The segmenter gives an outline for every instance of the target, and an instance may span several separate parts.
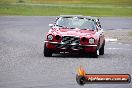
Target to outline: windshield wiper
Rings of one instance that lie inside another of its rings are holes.
[[[72,27],[72,28],[69,29],[76,29]]]
[[[83,30],[87,30],[94,31],[94,29],[80,29]]]
[[[86,29],[80,29],[83,30],[88,30]]]
[[[60,25],[56,25],[56,26],[69,29],[77,29],[73,27],[67,27]]]
[[[65,27],[60,25],[56,25],[56,26],[64,28],[68,28],[69,27]]]
[[[58,25],[55,26],[62,27],[64,26]]]

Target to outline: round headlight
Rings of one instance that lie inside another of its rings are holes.
[[[83,43],[84,42],[87,40],[84,36],[82,39]]]
[[[56,40],[59,40],[61,37],[58,35],[55,36]]]
[[[96,41],[92,38],[89,39],[89,44],[94,44],[95,42]]]
[[[47,38],[49,41],[53,40],[53,35],[48,35]]]

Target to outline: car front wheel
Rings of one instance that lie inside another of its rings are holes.
[[[98,58],[98,49],[96,49],[95,52],[91,53],[91,56],[94,58]]]
[[[105,46],[104,42],[99,50],[99,55],[103,55],[104,53],[104,44]]]
[[[43,53],[45,57],[51,57],[52,55],[52,51],[46,47],[46,44],[44,44],[44,49]]]

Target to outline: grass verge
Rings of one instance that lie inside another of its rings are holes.
[[[63,4],[93,4],[108,5],[112,5],[125,6],[123,5],[127,6],[130,5],[128,6],[132,6],[132,0],[0,0],[0,3],[9,3],[7,4],[16,3],[25,3],[32,4],[30,3],[35,4],[47,4],[45,3],[52,4],[56,4],[54,3],[58,4],[56,3]]]
[[[129,36],[132,36],[132,30],[129,34]]]
[[[85,6],[81,4],[77,5],[76,4],[72,5],[68,5],[52,4],[40,4],[42,5],[38,4],[39,5],[35,4],[1,4],[0,7],[0,15],[15,15],[32,16],[54,16],[64,14],[62,15],[69,14],[79,14],[83,15],[100,16],[113,16],[117,17],[115,16],[131,17],[132,15],[132,8],[131,6],[127,7],[123,7],[109,6],[92,5],[90,4],[91,5],[86,4]]]

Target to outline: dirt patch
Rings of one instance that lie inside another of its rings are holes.
[[[131,43],[132,45],[132,29],[126,29],[122,30],[106,30],[105,33],[105,37],[108,38],[114,38],[118,40],[118,42],[127,43]]]

